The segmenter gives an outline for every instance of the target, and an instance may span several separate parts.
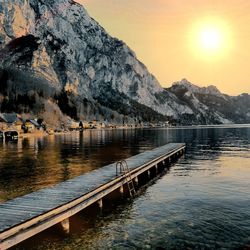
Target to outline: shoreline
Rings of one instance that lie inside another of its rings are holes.
[[[101,131],[105,130],[109,131],[116,130],[128,130],[143,129],[147,130],[164,129],[168,129],[172,130],[177,129],[197,129],[218,128],[250,128],[250,124],[222,124],[218,125],[190,125],[184,126],[186,125],[180,126],[159,127],[146,127],[148,126],[142,127],[127,127],[123,126],[114,128],[104,128],[86,129],[82,130],[84,131],[79,131],[77,130],[71,131],[55,132],[51,134],[48,133],[43,131],[37,131],[33,133],[19,133],[19,137],[20,139],[33,138],[45,137],[50,136],[67,135],[75,133],[81,133],[85,131]]]

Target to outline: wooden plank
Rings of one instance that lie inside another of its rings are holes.
[[[126,180],[123,175],[116,176],[116,164],[111,164],[99,169],[59,184],[15,199],[4,203],[0,204],[0,247],[9,247],[49,227],[54,224],[66,219],[87,206],[100,199],[109,193],[125,184]],[[126,160],[131,170],[131,175],[134,179],[140,174],[156,165],[159,162],[185,148],[185,144],[172,143],[131,157]]]

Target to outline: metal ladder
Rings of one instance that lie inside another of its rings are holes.
[[[127,184],[129,192],[131,198],[135,196],[136,194],[135,188],[134,185],[131,174],[130,170],[126,161],[125,160],[121,160],[116,163],[116,175],[118,175],[118,170],[120,170],[120,174],[124,174],[125,176],[125,177]]]

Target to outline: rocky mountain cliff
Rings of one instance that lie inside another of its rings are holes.
[[[51,123],[65,122],[66,117],[77,119],[88,119],[107,120],[117,122],[130,122],[168,120],[185,124],[200,123],[245,122],[249,120],[243,116],[239,119],[236,115],[239,109],[234,108],[235,113],[225,112],[221,109],[217,110],[213,102],[224,100],[227,96],[220,97],[214,94],[214,88],[207,89],[202,99],[197,98],[199,94],[192,92],[188,98],[189,93],[182,91],[176,84],[168,90],[163,89],[155,78],[137,58],[133,51],[123,42],[108,35],[104,29],[94,20],[89,16],[84,7],[73,1],[69,0],[9,0],[0,2],[0,111],[13,111],[24,114],[29,113],[42,117]],[[232,100],[232,105],[240,105],[246,101],[249,108],[248,96]],[[210,104],[206,105],[207,100]]]
[[[208,124],[231,123],[250,123],[250,94],[244,94],[234,97],[223,94],[214,86],[203,87],[199,87],[189,82],[185,78],[182,81],[174,83],[171,88],[166,89],[176,95],[183,103],[183,105],[187,105],[192,111],[194,115],[184,116],[180,118],[180,122],[189,124],[191,119],[195,120],[199,124]]]

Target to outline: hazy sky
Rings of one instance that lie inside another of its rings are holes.
[[[135,51],[138,57],[158,79],[162,86],[166,87],[171,85],[175,81],[185,78],[194,83],[201,86],[206,86],[212,84],[217,86],[221,91],[232,95],[236,95],[245,92],[250,93],[250,0],[130,0],[78,0],[88,11],[90,15],[94,18],[113,36],[117,37],[127,43],[131,49]]]

